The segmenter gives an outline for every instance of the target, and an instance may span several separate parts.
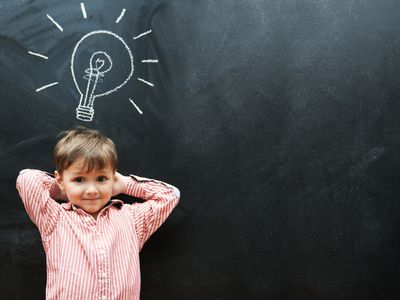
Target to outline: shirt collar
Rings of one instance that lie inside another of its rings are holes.
[[[111,199],[104,207],[103,209],[107,209],[112,206],[114,206],[119,209],[121,209],[122,205],[123,205],[123,201],[116,199]],[[62,203],[61,206],[66,210],[73,210],[75,211],[80,208],[74,205],[70,202],[65,202],[67,203]]]

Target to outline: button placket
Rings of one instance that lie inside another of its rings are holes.
[[[101,227],[102,223],[101,221],[100,214],[97,219],[96,226],[96,234],[99,238],[100,237],[102,232],[101,228],[102,226]]]
[[[109,247],[108,243],[107,236],[104,232],[103,222],[107,222],[107,206],[98,215],[96,222],[96,232],[95,237],[96,243],[95,247],[97,254],[97,258],[98,264],[97,268],[98,288],[98,296],[100,297],[105,296],[104,300],[109,297],[110,289],[110,279],[109,275],[110,265],[108,251]]]
[[[97,218],[96,225],[96,244],[95,246],[96,248],[98,264],[97,269],[98,282],[99,290],[98,289],[99,295],[99,299],[106,299],[107,287],[106,277],[107,261],[107,253],[106,248],[102,239],[102,229],[101,231],[102,225],[101,214],[99,214]]]
[[[107,284],[106,283],[106,276],[104,276],[106,273],[106,252],[103,248],[99,248],[98,253],[98,271],[97,269],[99,291],[100,299],[104,299],[101,297],[105,297]]]

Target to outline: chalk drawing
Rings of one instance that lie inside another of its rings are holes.
[[[34,56],[36,56],[47,60],[49,58],[47,56],[37,53],[30,51],[28,51],[28,53]]]
[[[37,89],[36,88],[36,92],[39,92],[50,87],[58,84],[58,82],[54,82],[52,83],[51,83],[47,85],[41,87]]]
[[[126,10],[127,9],[123,8],[120,14],[120,15],[115,22],[115,23],[119,23],[120,21],[123,17],[126,11]]]
[[[48,15],[46,15],[49,20],[53,22],[54,25],[62,32],[63,32],[63,29],[60,24],[57,23],[51,16],[47,14]]]
[[[140,61],[143,63],[158,63],[158,59],[149,59],[145,60]]]
[[[133,100],[129,98],[130,101],[134,106],[139,113],[139,114],[143,114],[142,110],[139,108]]]
[[[125,85],[129,81],[133,74],[134,68],[132,52],[124,40],[119,36],[111,31],[103,30],[96,30],[86,34],[78,41],[73,50],[71,58],[71,72],[74,83],[80,95],[80,99],[79,104],[76,109],[76,118],[83,121],[92,121],[94,116],[94,101],[98,98],[108,95],[116,91]],[[118,41],[126,51],[128,60],[127,76],[123,76],[122,82],[113,88],[106,91],[102,85],[103,79],[107,81],[107,74],[113,67],[112,55],[104,51],[88,50],[84,46],[80,47],[87,38],[96,35],[110,36]],[[75,65],[81,47],[83,49],[84,57],[90,57],[86,62]],[[46,17],[56,26],[59,31],[64,32],[63,27],[50,15],[46,13]],[[36,93],[51,87],[59,84],[59,82],[53,82],[36,89]],[[87,12],[84,2],[80,2],[80,8],[82,13],[83,19],[87,19]],[[28,54],[47,60],[48,56],[28,50]],[[119,23],[125,15],[127,9],[123,8],[115,23]],[[142,59],[140,63],[159,63],[159,59]],[[151,33],[151,29],[133,37],[134,40],[138,39]],[[139,77],[136,79],[149,86],[154,87],[153,83]],[[142,111],[130,97],[129,100],[139,113],[143,115]],[[86,73],[76,77],[75,71],[79,65],[80,73]],[[103,90],[98,87],[103,87]]]
[[[85,4],[84,3],[80,3],[81,9],[83,16],[84,19],[87,19],[87,15],[85,7]]]
[[[93,105],[96,98],[108,95],[114,92],[126,84],[132,76],[134,68],[133,61],[133,57],[130,49],[123,39],[119,36],[112,32],[104,30],[97,30],[89,33],[82,37],[75,46],[72,54],[71,63],[71,71],[73,80],[80,95],[80,101],[78,106],[76,109],[76,118],[83,121],[93,121],[94,111]],[[130,72],[126,79],[119,85],[112,89],[102,93],[96,94],[96,87],[108,71],[110,71],[113,66],[112,60],[110,55],[103,51],[97,51],[91,55],[88,64],[89,64],[89,68],[85,70],[86,75],[82,77],[83,83],[81,78],[77,79],[75,73],[75,57],[80,46],[85,39],[95,35],[109,35],[119,41],[125,49],[129,58],[130,66]]]
[[[145,80],[141,78],[137,78],[138,80],[152,87],[154,86],[154,84]]]
[[[152,32],[152,30],[148,30],[148,31],[142,33],[135,37],[133,37],[133,39],[137,39],[148,34]]]

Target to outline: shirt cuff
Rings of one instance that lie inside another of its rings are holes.
[[[138,176],[136,175],[130,174],[130,177],[137,181],[138,182],[148,182],[150,181],[160,183],[168,187],[173,190],[174,193],[176,197],[180,198],[180,190],[176,187],[172,185],[158,180],[152,179],[147,178]]]

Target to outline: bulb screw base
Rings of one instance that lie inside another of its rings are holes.
[[[76,109],[76,118],[82,121],[84,121],[89,122],[93,120],[94,113],[94,109],[92,107],[78,106]]]

